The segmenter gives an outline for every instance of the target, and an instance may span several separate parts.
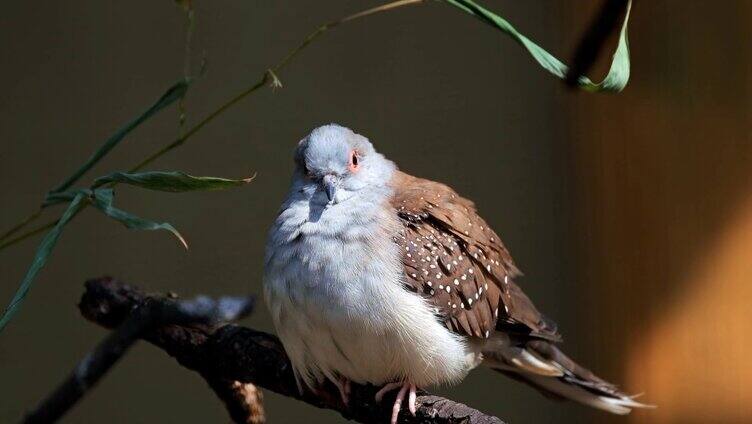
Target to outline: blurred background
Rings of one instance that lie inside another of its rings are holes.
[[[70,224],[22,309],[0,337],[0,422],[14,422],[52,390],[107,332],[81,318],[76,307],[85,278],[109,274],[154,291],[172,290],[183,295],[259,293],[265,234],[288,187],[294,144],[316,125],[335,121],[362,133],[406,172],[446,182],[471,199],[504,239],[526,276],[519,283],[540,308],[560,324],[568,354],[606,378],[659,407],[620,418],[574,404],[550,401],[528,387],[483,369],[473,372],[463,384],[439,392],[513,423],[733,423],[752,422],[752,260],[752,65],[751,2],[636,2],[629,29],[633,64],[630,85],[619,95],[594,95],[572,91],[540,69],[520,48],[499,32],[446,5],[432,2],[353,22],[324,35],[279,75],[285,88],[262,91],[227,112],[177,150],[149,168],[230,177],[259,174],[250,186],[223,192],[166,194],[119,186],[118,205],[139,215],[175,223],[192,245],[187,253],[167,233],[130,231],[89,209]],[[45,192],[75,170],[116,128],[138,114],[183,73],[185,15],[173,2],[80,0],[75,2],[3,2],[0,17],[0,79],[5,83],[0,101],[0,229],[5,230],[35,209]],[[195,1],[194,68],[206,52],[207,74],[190,89],[186,103],[189,126],[250,84],[319,24],[376,5],[375,1]],[[66,418],[63,422],[227,422],[226,412],[203,381],[152,346],[139,343]],[[601,2],[569,2],[486,0],[482,3],[511,20],[520,30],[566,61]],[[89,177],[127,168],[178,135],[178,111],[172,107],[133,132]],[[269,422],[343,422],[341,416],[265,392]],[[5,305],[26,271],[39,238],[0,252],[0,298]],[[242,324],[272,332],[268,312],[262,307]],[[599,81],[611,53],[606,56],[591,76]]]

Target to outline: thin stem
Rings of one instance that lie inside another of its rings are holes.
[[[184,77],[188,80],[191,76],[191,66],[192,44],[192,39],[195,28],[195,12],[191,4],[186,11],[186,31],[184,45]]]
[[[195,12],[191,3],[187,2],[185,7],[186,19],[186,31],[184,45],[184,55],[183,74],[185,80],[187,81],[191,79],[191,65],[192,43],[192,38],[195,27]],[[178,101],[179,127],[179,135],[183,137],[186,121],[187,121],[186,98],[184,94]]]
[[[277,80],[275,74],[284,68],[303,50],[325,32],[347,22],[406,6],[423,3],[427,0],[398,0],[365,10],[322,25],[315,30],[293,49],[274,67],[267,70],[256,83],[245,89],[230,99],[181,136],[153,153],[131,168],[129,172],[134,172],[142,169],[162,156],[185,143],[191,137],[224,112],[248,96],[269,83]],[[0,250],[8,247],[53,227],[57,221],[53,221],[29,231],[0,244]],[[38,218],[44,206],[40,210],[30,216],[4,233],[0,237],[0,241],[4,240]],[[117,183],[110,183],[109,188]]]
[[[30,215],[22,221],[2,234],[0,237],[0,242],[8,238],[26,226],[40,217],[43,209],[40,207],[38,210]]]
[[[314,31],[295,48],[289,52],[277,66],[272,69],[277,72],[284,68],[295,56],[303,50],[318,37],[328,30],[332,29],[344,23],[348,22],[379,13],[405,6],[413,5],[425,2],[427,0],[399,0],[371,8],[322,25]]]
[[[296,56],[317,38],[325,32],[342,24],[348,22],[379,13],[395,9],[400,7],[422,3],[427,0],[399,0],[365,10],[325,24],[320,26],[285,56],[281,62],[271,69],[272,73],[267,70],[256,83],[242,91],[222,105],[182,136],[158,150],[129,170],[133,172],[141,169],[165,154],[185,143],[190,137],[228,109],[273,80],[273,73],[279,72]]]
[[[47,230],[55,226],[58,220],[54,220],[47,223],[32,230],[30,230],[16,237],[6,241],[0,244],[0,251],[8,247]]]
[[[210,122],[229,108],[247,96],[266,84],[268,74],[264,74],[261,80],[254,85],[248,88],[231,99],[206,117],[200,122],[189,130],[186,134],[169,143],[146,158],[130,169],[129,172],[134,172],[143,168],[165,154],[181,145]]]
[[[15,244],[34,236],[54,227],[59,220],[55,219],[44,224],[38,227],[28,231],[12,239],[6,241],[0,244],[0,251]],[[90,204],[84,203],[80,209],[74,213],[70,220],[72,220],[78,215]]]

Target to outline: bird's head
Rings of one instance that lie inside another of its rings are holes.
[[[343,202],[360,193],[370,191],[370,189],[381,190],[388,185],[395,167],[392,163],[376,152],[367,138],[345,127],[333,123],[316,128],[298,144],[295,155],[296,169],[294,179],[295,185],[314,199],[320,198],[323,203],[334,204]]]

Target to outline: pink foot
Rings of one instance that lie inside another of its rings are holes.
[[[400,410],[401,410],[402,403],[406,395],[408,395],[408,408],[411,414],[415,416],[417,408],[416,407],[416,385],[408,382],[401,382],[399,383],[388,383],[376,393],[375,398],[376,402],[381,402],[381,401],[386,393],[395,389],[400,388],[393,405],[390,424],[396,424]]]
[[[335,383],[336,387],[338,388],[341,399],[344,405],[347,406],[349,405],[349,396],[351,392],[351,384],[350,380],[342,376],[339,381]]]
[[[393,383],[388,383],[383,386],[375,395],[375,400],[380,403],[382,400],[384,395],[389,392],[397,388],[403,387],[401,382],[391,382]]]

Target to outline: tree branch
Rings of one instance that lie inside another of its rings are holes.
[[[46,423],[55,422],[76,404],[126,352],[134,342],[155,328],[162,328],[167,325],[197,325],[210,328],[224,322],[236,320],[248,315],[253,307],[254,301],[252,297],[240,298],[225,297],[215,300],[202,296],[189,300],[176,300],[174,296],[157,298],[148,297],[140,293],[134,297],[130,297],[131,302],[122,302],[118,304],[98,304],[99,308],[117,308],[120,318],[118,322],[110,322],[110,327],[118,327],[91,352],[84,357],[65,381],[36,408],[26,416],[24,423]],[[241,416],[243,411],[247,411],[248,420],[235,422],[250,423],[263,422],[263,408],[259,407],[260,399],[253,405],[249,404],[241,394],[250,389],[208,376],[207,380],[214,391],[225,403],[232,417]],[[128,296],[129,287],[115,282],[108,278],[97,280],[101,285],[89,281],[80,306],[92,304],[87,299],[100,293],[102,288],[119,289],[118,291],[106,291],[109,296]],[[249,418],[260,415],[262,421],[254,421]],[[112,312],[112,310],[99,309],[99,313]]]
[[[378,387],[353,384],[349,407],[342,404],[336,388],[330,384],[322,386],[316,394],[307,391],[300,393],[296,384],[291,365],[279,340],[273,335],[234,325],[215,326],[199,325],[170,325],[151,329],[142,334],[142,338],[162,349],[175,358],[181,365],[202,375],[225,401],[229,398],[220,394],[230,386],[236,388],[235,395],[244,396],[242,386],[250,383],[289,397],[297,399],[317,407],[336,410],[346,418],[361,422],[382,424],[389,421],[391,413],[391,402],[377,403],[373,399]],[[99,278],[87,282],[85,292],[79,305],[81,312],[88,320],[108,328],[115,328],[126,322],[134,309],[147,302],[153,303],[170,302],[170,298],[163,296],[147,295],[135,288],[109,278]],[[400,423],[483,424],[503,424],[501,420],[447,399],[421,392],[417,399],[419,407],[415,418],[405,411],[400,414]],[[252,422],[239,420],[233,415],[235,422]],[[219,389],[214,385],[223,382]]]
[[[203,375],[209,385],[215,393],[223,402],[228,412],[234,423],[243,424],[262,424],[266,422],[265,413],[263,406],[263,396],[261,391],[254,384],[222,379],[217,379],[211,376]]]

